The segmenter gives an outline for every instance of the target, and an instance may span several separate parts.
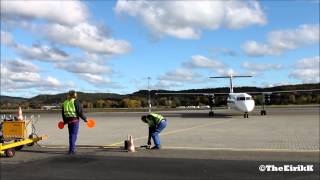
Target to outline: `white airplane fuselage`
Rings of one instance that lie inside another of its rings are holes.
[[[249,94],[245,93],[229,93],[228,100],[227,98],[227,103],[228,107],[241,112],[247,113],[253,111],[255,106],[255,103],[253,99]]]

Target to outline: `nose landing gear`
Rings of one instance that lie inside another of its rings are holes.
[[[244,118],[248,118],[248,112],[245,112],[244,114]]]

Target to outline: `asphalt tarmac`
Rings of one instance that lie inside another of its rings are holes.
[[[183,111],[161,112],[168,120],[168,126],[161,134],[163,149],[158,151],[139,148],[133,153],[128,153],[121,147],[128,133],[134,136],[136,147],[145,144],[147,128],[139,119],[142,113],[87,113],[88,117],[96,119],[97,125],[94,129],[89,129],[82,126],[79,133],[77,154],[73,156],[66,155],[66,144],[67,138],[66,129],[60,130],[56,128],[56,124],[59,119],[59,114],[42,114],[37,124],[37,132],[49,134],[49,139],[40,143],[41,146],[28,147],[17,153],[14,158],[1,158],[1,180],[14,179],[137,179],[319,179],[319,107],[292,107],[288,108],[269,108],[267,116],[260,116],[258,110],[252,113],[248,119],[244,119],[238,112],[226,110],[217,110],[215,117],[208,117],[206,111]],[[297,172],[279,171],[279,168],[290,167],[301,167],[301,165],[312,167],[313,171]],[[266,166],[274,169],[265,169]]]
[[[318,153],[302,152],[272,152],[268,151],[260,152],[249,151],[207,150],[177,150],[165,149],[157,151],[153,150],[137,149],[137,152],[129,153],[119,148],[78,149],[77,154],[72,156],[66,155],[64,149],[48,149],[35,147],[21,151],[12,159],[4,158],[1,164],[1,179],[6,180],[35,179],[45,179],[49,180],[64,179],[82,180],[89,179],[189,179],[306,179],[310,180],[319,178],[319,168]],[[275,167],[311,165],[313,171],[301,172],[286,172],[282,171],[274,172],[265,170],[261,171],[259,166],[275,165]],[[34,159],[29,158],[33,156],[38,156]]]

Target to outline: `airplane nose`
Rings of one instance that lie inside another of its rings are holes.
[[[255,104],[253,100],[252,100],[248,102],[246,106],[246,111],[249,112],[253,111]]]
[[[242,109],[244,112],[249,112],[253,111],[254,107],[254,101],[246,101],[244,104],[244,107],[243,105]]]

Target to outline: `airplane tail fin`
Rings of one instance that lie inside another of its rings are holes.
[[[232,78],[238,78],[247,77],[251,77],[253,76],[245,75],[234,75],[236,76],[231,75],[229,76],[220,76],[208,77],[211,78],[229,78],[230,80],[230,93],[233,93],[233,85]]]

